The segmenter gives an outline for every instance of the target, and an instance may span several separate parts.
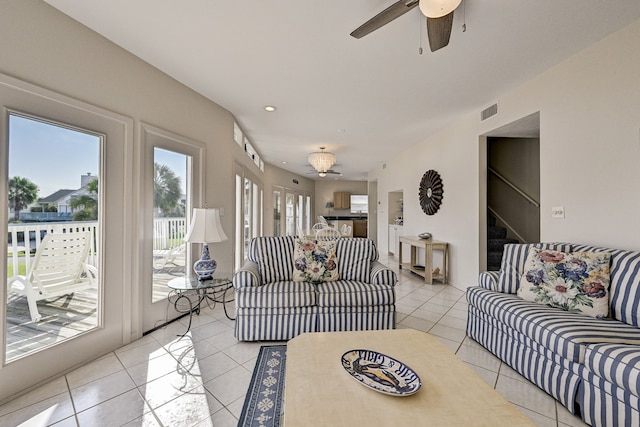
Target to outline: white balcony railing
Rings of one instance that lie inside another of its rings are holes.
[[[28,272],[33,256],[47,233],[57,233],[89,231],[91,235],[91,243],[88,263],[98,268],[98,259],[97,252],[99,245],[98,221],[77,222],[66,221],[54,223],[53,222],[8,224],[8,265],[12,265],[14,274],[18,274],[20,265],[23,261]],[[171,249],[184,244],[183,239],[186,232],[186,218],[155,218],[154,223],[154,231],[153,249]]]

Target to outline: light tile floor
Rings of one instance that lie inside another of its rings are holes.
[[[175,322],[8,403],[0,406],[0,426],[39,426],[54,425],[58,427],[77,426],[235,426],[240,414],[259,348],[266,343],[239,343],[233,336],[233,322],[226,319],[221,306],[205,311],[194,317],[191,333],[180,340],[176,335],[186,331],[187,318]],[[396,285],[398,328],[413,328],[435,335],[483,378],[539,426],[584,426],[580,419],[572,415],[553,399],[465,335],[467,308],[464,292],[451,286],[425,285],[423,279],[403,270]],[[397,261],[392,257],[381,261],[396,269]]]

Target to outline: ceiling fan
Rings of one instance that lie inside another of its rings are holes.
[[[455,10],[460,4],[462,0],[400,0],[390,6],[366,22],[351,33],[350,35],[359,39],[392,21],[418,6],[423,14],[427,17],[427,32],[430,48],[432,52],[442,48],[448,45],[453,23],[453,15]]]
[[[328,174],[336,174],[341,175],[341,173],[337,171],[332,170],[331,167],[335,164],[336,160],[336,155],[333,153],[325,151],[325,147],[320,147],[320,151],[318,152],[311,153],[308,158],[309,165],[312,165],[315,170],[313,173],[317,172],[320,177],[324,177]]]

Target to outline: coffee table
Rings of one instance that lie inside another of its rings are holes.
[[[532,422],[481,378],[434,336],[411,329],[320,333],[305,333],[288,342],[286,360],[284,426],[289,427],[318,425],[337,426],[493,426],[497,425],[520,426],[535,426]],[[343,368],[340,361],[343,354],[351,349],[366,349],[373,350],[394,358],[412,368],[422,380],[422,387],[415,394],[403,397],[387,395],[368,388],[351,377]]]

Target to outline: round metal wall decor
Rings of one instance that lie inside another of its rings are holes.
[[[428,170],[423,176],[420,183],[419,192],[419,200],[422,210],[428,215],[434,215],[438,210],[441,204],[443,196],[443,184],[440,175],[434,170]]]

